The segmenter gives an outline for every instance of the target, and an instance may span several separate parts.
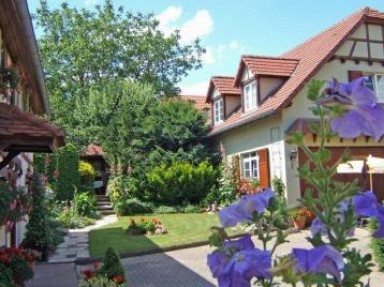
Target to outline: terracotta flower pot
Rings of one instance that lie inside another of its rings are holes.
[[[300,230],[304,228],[306,223],[306,219],[308,219],[304,216],[301,216],[293,219],[293,224],[295,229]]]

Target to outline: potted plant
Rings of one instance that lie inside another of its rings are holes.
[[[292,218],[293,225],[296,230],[300,230],[311,224],[312,218],[313,217],[311,212],[305,208],[299,208],[293,213]]]

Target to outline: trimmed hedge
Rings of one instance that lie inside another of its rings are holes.
[[[208,193],[215,183],[216,176],[216,172],[212,166],[206,162],[201,163],[196,167],[189,163],[183,162],[176,162],[168,167],[164,166],[154,167],[147,175],[147,180],[148,200],[155,203],[173,206],[181,205],[185,205],[185,203],[198,204]]]
[[[369,246],[372,252],[373,257],[378,266],[380,270],[384,270],[384,239],[381,239],[372,237]],[[375,219],[371,219],[368,225],[369,230],[372,232],[378,229],[378,221]]]

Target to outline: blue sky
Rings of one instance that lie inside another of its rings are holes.
[[[155,0],[113,0],[115,7],[122,6],[127,10],[145,13],[155,13],[160,21],[162,30],[166,33],[176,28],[181,31],[182,41],[187,43],[196,37],[200,37],[202,45],[208,50],[203,59],[203,68],[192,72],[179,84],[185,94],[205,94],[207,85],[211,76],[221,75],[228,76],[234,76],[238,67],[240,56],[244,54],[277,56],[334,24],[358,10],[367,6],[384,11],[384,0],[330,0],[314,1],[292,0]],[[105,0],[68,0],[70,6],[91,9],[97,4],[102,4]],[[30,11],[34,13],[40,0],[28,0]],[[57,8],[62,1],[47,0],[50,8]]]

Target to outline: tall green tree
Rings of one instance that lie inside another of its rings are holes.
[[[148,159],[152,161],[154,165],[163,164],[168,165],[175,161],[182,161],[189,162],[196,165],[210,158],[211,154],[204,143],[208,128],[206,125],[206,116],[200,111],[195,108],[192,103],[179,100],[170,99],[161,101],[159,105],[152,106],[148,117],[144,118],[142,122],[142,128],[144,143],[142,146],[144,153],[148,154]]]
[[[80,10],[69,7],[67,3],[63,3],[59,9],[50,10],[45,0],[41,0],[35,19],[38,27],[44,32],[39,40],[39,44],[48,90],[51,97],[52,112],[54,120],[65,127],[69,136],[80,142],[84,140],[81,133],[77,133],[83,126],[84,122],[76,116],[72,116],[72,112],[83,108],[87,100],[91,88],[100,87],[99,83],[107,80],[126,79],[149,83],[154,87],[156,95],[172,95],[177,94],[177,84],[190,70],[199,68],[201,64],[200,56],[204,51],[197,40],[190,45],[180,45],[180,36],[176,30],[171,36],[166,36],[158,29],[158,23],[152,14],[133,13],[125,10],[121,7],[116,9],[110,0],[105,0],[104,6],[96,6],[95,13],[84,9]]]

